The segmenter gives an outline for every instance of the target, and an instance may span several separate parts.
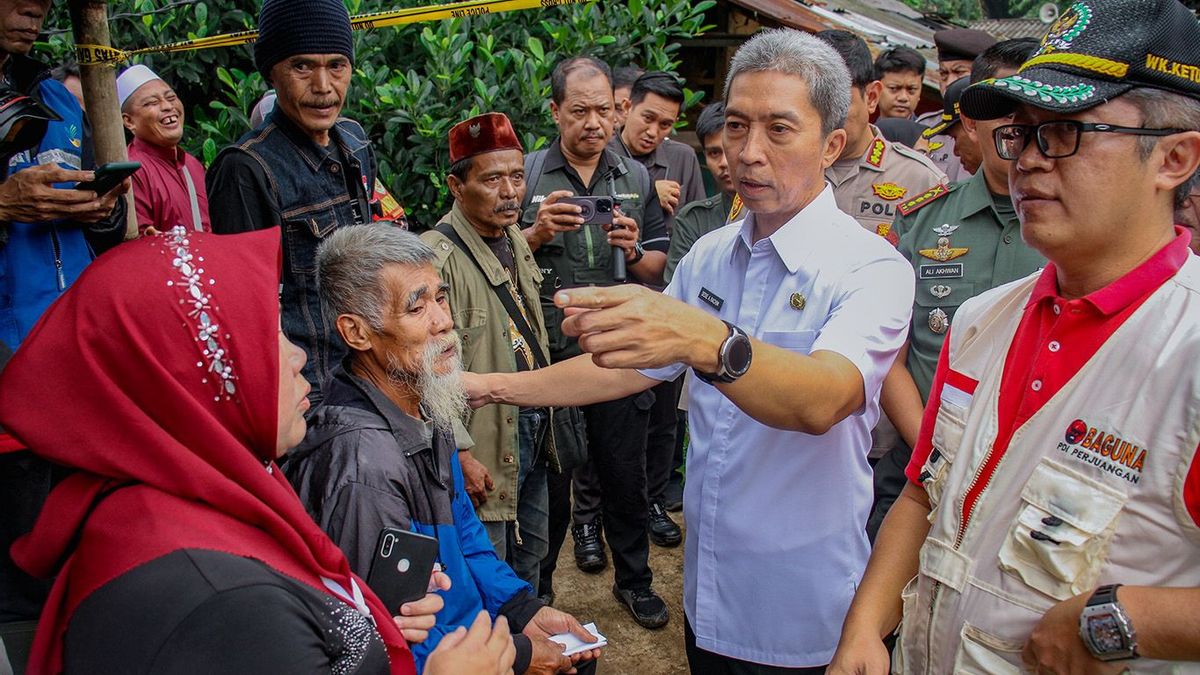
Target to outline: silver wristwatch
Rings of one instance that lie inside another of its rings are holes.
[[[1102,661],[1112,661],[1138,658],[1136,634],[1128,615],[1115,596],[1120,584],[1099,586],[1089,599],[1080,616],[1080,632],[1082,640],[1093,656]]]

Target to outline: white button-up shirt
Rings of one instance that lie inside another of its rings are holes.
[[[689,391],[690,440],[684,505],[686,522],[684,607],[701,649],[743,660],[785,667],[823,666],[832,659],[844,617],[870,554],[864,528],[873,499],[872,474],[866,458],[879,412],[878,399],[881,384],[906,336],[914,294],[914,270],[885,239],[865,230],[838,208],[828,185],[818,197],[770,237],[753,242],[754,215],[702,237],[680,263],[666,293],[732,323],[764,342],[806,355],[819,350],[837,352],[858,367],[865,385],[865,405],[821,436],[770,428],[750,418],[712,386],[695,379]],[[641,372],[658,380],[674,380],[685,367],[680,364]],[[774,395],[793,398],[794,392],[780,390]]]

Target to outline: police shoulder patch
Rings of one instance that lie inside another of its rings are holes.
[[[887,145],[884,139],[876,138],[871,146],[866,159],[867,163],[875,167],[881,167]]]
[[[726,220],[727,224],[732,223],[740,219],[743,209],[743,203],[739,194],[735,194],[733,200],[730,212]]]
[[[897,207],[900,213],[905,216],[909,215],[918,209],[944,196],[949,193],[948,187],[945,183],[941,183],[921,194],[907,201],[902,203]]]

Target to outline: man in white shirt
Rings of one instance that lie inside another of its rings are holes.
[[[680,263],[664,295],[636,287],[571,289],[555,296],[556,304],[570,308],[564,326],[591,353],[529,374],[471,376],[468,387],[474,406],[494,402],[570,405],[625,395],[677,377],[688,366],[704,377],[690,388],[691,443],[687,462],[684,608],[689,662],[693,673],[821,672],[834,654],[839,627],[870,552],[863,527],[873,498],[867,452],[877,418],[879,387],[904,339],[913,297],[913,271],[888,243],[840,212],[822,174],[844,148],[850,77],[840,56],[821,41],[794,30],[771,30],[747,40],[732,60],[727,81],[724,144],[735,182],[750,216],[702,237]]]

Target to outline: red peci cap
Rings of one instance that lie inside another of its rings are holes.
[[[473,117],[457,124],[449,130],[449,157],[451,165],[469,157],[490,152],[513,149],[524,151],[522,146],[508,117],[502,113],[492,112]]]

